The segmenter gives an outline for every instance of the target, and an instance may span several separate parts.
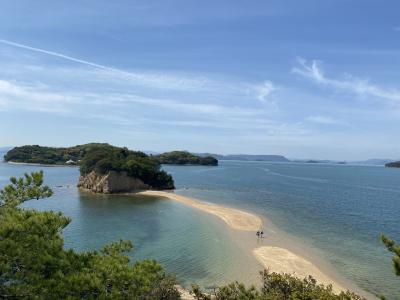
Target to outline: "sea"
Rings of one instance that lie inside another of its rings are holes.
[[[400,299],[400,278],[395,276],[392,266],[391,255],[382,244],[379,237],[382,233],[400,242],[400,169],[369,166],[326,164],[220,161],[219,166],[162,166],[174,177],[177,193],[212,203],[238,208],[257,214],[269,220],[276,228],[306,245],[318,253],[319,259],[327,263],[343,278],[372,294],[385,296],[389,299]],[[9,177],[40,170],[44,171],[46,184],[54,190],[54,196],[50,198],[25,202],[22,207],[43,210],[60,211],[71,218],[71,222],[63,231],[65,247],[81,251],[99,249],[108,243],[121,239],[127,239],[133,242],[134,248],[129,255],[132,261],[143,259],[155,259],[165,267],[166,271],[174,274],[185,288],[195,283],[207,289],[236,280],[245,282],[260,270],[260,265],[234,241],[223,222],[215,217],[180,203],[160,198],[128,195],[95,195],[78,191],[76,185],[80,171],[75,167],[49,167],[0,163],[0,189],[8,183]]]

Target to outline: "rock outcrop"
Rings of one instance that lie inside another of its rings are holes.
[[[131,192],[141,190],[147,190],[151,188],[140,179],[128,176],[126,172],[121,172],[111,171],[106,174],[99,174],[93,171],[85,175],[81,175],[78,182],[77,186],[82,189],[97,193],[103,193],[108,194],[112,193]]]

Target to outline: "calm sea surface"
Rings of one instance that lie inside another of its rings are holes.
[[[323,257],[344,277],[349,279],[362,288],[376,294],[382,294],[392,299],[400,299],[400,283],[392,271],[390,255],[379,242],[379,234],[384,233],[400,242],[400,169],[362,166],[310,164],[274,164],[262,162],[223,162],[217,167],[167,166],[163,167],[173,175],[179,193],[212,202],[245,209],[266,216],[281,229],[300,238],[307,244],[321,251]],[[78,192],[75,187],[79,172],[77,168],[61,167],[38,167],[0,163],[0,187],[6,185],[9,177],[40,169],[45,171],[46,183],[54,189],[56,195],[49,199],[28,202],[23,206],[46,210],[59,210],[73,219],[70,225],[64,230],[65,246],[79,250],[97,249],[107,243],[121,238],[133,240],[136,249],[131,253],[132,259],[153,258],[159,261],[185,285],[195,282],[207,287],[237,279],[246,281],[242,274],[257,273],[258,266],[250,257],[246,257],[232,242],[220,220],[179,203],[161,199],[114,195],[92,195]]]

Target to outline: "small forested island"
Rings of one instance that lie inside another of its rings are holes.
[[[93,144],[85,149],[85,153],[80,161],[80,175],[78,186],[80,188],[99,193],[113,193],[152,189],[174,189],[174,184],[172,176],[163,171],[159,162],[151,156],[139,151],[133,151],[126,148],[115,147],[108,144]]]
[[[386,163],[385,166],[385,167],[394,168],[400,168],[400,161],[397,161],[395,162]]]
[[[161,164],[165,164],[186,165],[196,165],[217,166],[218,164],[218,160],[212,156],[201,156],[195,155],[186,151],[173,151],[164,153],[154,156]]]
[[[98,146],[102,146],[107,147],[108,144],[94,143],[87,143],[89,144],[78,145],[71,147],[63,147],[59,148],[55,147],[50,147],[35,145],[27,145],[19,147],[15,147],[8,151],[4,157],[4,160],[8,162],[56,165],[79,165],[81,161],[86,154],[88,150]],[[218,160],[210,155],[205,156],[195,155],[186,151],[173,151],[151,156],[161,164],[190,165],[210,165],[214,166],[218,165]]]
[[[174,183],[171,175],[162,170],[160,162],[155,158],[139,151],[133,151],[126,148],[116,147],[108,144],[92,143],[66,148],[43,147],[38,145],[17,147],[12,149],[4,156],[4,160],[8,162],[31,163],[53,165],[79,165],[81,174],[78,184],[79,188],[98,193],[111,193],[128,192],[140,190],[155,189],[174,189]]]

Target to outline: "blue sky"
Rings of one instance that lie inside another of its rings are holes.
[[[292,158],[366,159],[375,157],[400,158],[400,142],[397,135],[400,125],[400,3],[396,1],[247,1],[22,1],[0,1],[0,146],[31,144],[62,146],[98,141],[143,150],[163,151],[183,149],[195,152],[273,154],[282,154]]]

